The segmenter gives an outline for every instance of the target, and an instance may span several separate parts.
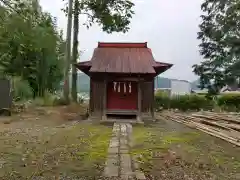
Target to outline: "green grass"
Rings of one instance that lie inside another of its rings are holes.
[[[107,153],[107,149],[111,134],[111,128],[105,126],[88,124],[86,123],[80,123],[75,125],[71,125],[64,128],[53,127],[49,125],[48,127],[34,127],[30,130],[24,133],[22,132],[13,132],[15,131],[0,134],[0,151],[1,153],[0,164],[3,168],[0,168],[0,179],[31,179],[34,177],[44,177],[44,179],[54,179],[54,176],[58,177],[66,175],[71,178],[86,177],[90,179],[101,175]]]
[[[163,121],[147,127],[133,127],[133,137],[134,145],[131,151],[132,154],[138,156],[138,162],[140,163],[140,167],[148,177],[152,175],[160,179],[170,178],[174,180],[184,178],[179,176],[180,174],[184,174],[193,179],[205,179],[207,180],[216,177],[220,180],[236,180],[236,175],[240,167],[240,158],[239,149],[226,142],[203,133],[172,122]],[[172,151],[175,155],[171,155]],[[166,174],[163,177],[162,174]]]
[[[165,150],[169,149],[172,145],[182,143],[189,143],[197,139],[200,135],[198,132],[188,132],[184,133],[174,132],[158,132],[162,129],[153,128],[149,128],[145,127],[146,128],[140,127],[135,127],[134,130],[133,136],[133,140],[135,143],[135,149],[134,147],[132,153],[137,155],[138,154],[145,154],[150,152],[148,151],[159,150]]]

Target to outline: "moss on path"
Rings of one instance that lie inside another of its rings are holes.
[[[29,121],[23,122],[26,126],[18,124],[19,128],[13,125],[0,131],[0,179],[8,180],[13,179],[45,179],[72,179],[81,177],[87,179],[93,179],[97,177],[100,177],[103,169],[106,157],[109,140],[111,136],[111,127],[96,125],[85,123],[76,123],[66,122],[66,124],[55,124],[50,122],[38,120],[35,125],[28,126]]]
[[[170,121],[161,121],[151,126],[143,127],[135,127],[133,130],[133,136],[134,146],[132,150],[132,153],[139,156],[139,162],[143,170],[149,179],[174,180],[180,180],[184,179],[189,180],[208,180],[212,179],[223,180],[235,180],[240,179],[240,148],[232,145],[226,142],[208,135],[196,130],[188,128],[183,125]]]

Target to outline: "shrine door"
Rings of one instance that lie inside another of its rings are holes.
[[[138,93],[137,82],[109,82],[107,86],[107,109],[110,110],[137,110],[137,101]]]

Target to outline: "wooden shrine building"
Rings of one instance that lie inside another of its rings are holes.
[[[97,48],[95,48],[91,61],[81,62],[76,64],[77,68],[89,76],[90,76],[90,102],[89,108],[90,118],[102,120],[113,115],[120,116],[128,115],[135,116],[139,121],[153,119],[154,117],[154,78],[168,69],[173,65],[171,64],[155,61],[152,54],[151,49],[147,48],[147,43],[105,43],[99,42]]]

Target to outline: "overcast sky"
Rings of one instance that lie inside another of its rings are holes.
[[[200,7],[202,0],[134,0],[135,4],[135,14],[132,20],[129,33],[124,34],[120,33],[108,34],[101,31],[101,28],[95,25],[89,29],[83,26],[80,27],[79,42],[80,40],[80,50],[84,52],[81,58],[81,61],[90,60],[93,50],[97,45],[97,42],[101,41],[126,42],[148,42],[148,46],[151,48],[156,61],[166,62],[174,64],[172,68],[161,75],[164,77],[187,80],[191,81],[197,78],[192,72],[192,65],[201,61],[202,59],[199,53],[198,45],[199,41],[196,39],[198,30],[198,25],[200,21],[201,10]],[[67,20],[61,9],[64,5],[62,0],[40,0],[43,10],[49,12],[58,19],[58,25],[66,34],[66,28]],[[79,20],[84,21],[84,16]]]

